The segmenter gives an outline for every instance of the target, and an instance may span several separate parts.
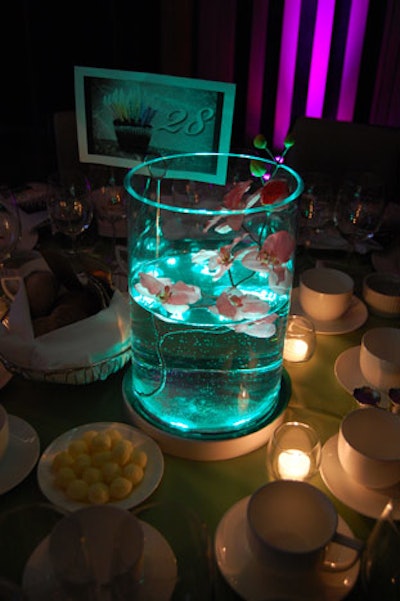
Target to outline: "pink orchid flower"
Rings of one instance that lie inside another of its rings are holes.
[[[239,290],[235,288],[231,288],[224,291],[217,299],[215,307],[210,307],[211,311],[236,321],[253,319],[267,314],[270,308],[269,303],[261,299],[257,296],[253,294],[244,294]]]
[[[249,269],[260,272],[267,271],[273,272],[277,277],[277,281],[279,282],[285,279],[285,274],[286,270],[284,266],[289,260],[295,248],[295,242],[293,237],[287,232],[283,230],[268,236],[264,242],[260,250],[257,249],[251,250],[243,257],[242,264]]]
[[[271,314],[259,320],[232,325],[227,326],[234,330],[238,333],[243,333],[248,335],[252,337],[263,338],[269,338],[273,336],[276,331],[276,327],[274,323],[277,317],[277,314]]]
[[[247,204],[243,199],[243,197],[252,184],[252,180],[249,180],[240,182],[233,186],[224,196],[223,201],[223,205],[227,210],[227,216],[223,215],[217,215],[208,221],[203,232],[207,232],[210,228],[214,226],[223,218],[224,222],[216,228],[216,231],[223,234],[232,230],[238,232],[242,224],[244,216],[241,214],[229,215],[229,210],[246,209]]]
[[[139,293],[152,299],[156,298],[169,313],[182,313],[189,309],[189,305],[198,301],[201,297],[201,290],[196,286],[188,285],[181,281],[174,284],[169,278],[157,278],[151,275],[143,272],[139,274],[141,281],[134,286]]]
[[[208,268],[213,274],[213,281],[219,280],[224,274],[230,268],[237,257],[242,251],[232,252],[232,249],[245,237],[236,237],[231,244],[225,245],[216,250],[207,250],[203,249],[194,254],[191,261],[196,264],[202,264],[206,262],[208,263]]]

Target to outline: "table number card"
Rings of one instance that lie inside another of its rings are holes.
[[[75,92],[79,155],[81,161],[119,167],[132,168],[141,163],[144,158],[198,152],[229,153],[230,146],[236,84],[154,74],[83,67],[75,66]],[[217,182],[225,177],[226,163],[222,157],[214,160],[206,159],[194,163],[184,160],[176,162],[176,171],[167,173],[166,177],[177,177],[184,173],[187,178],[195,178],[200,181]]]

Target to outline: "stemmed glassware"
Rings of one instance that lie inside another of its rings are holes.
[[[69,237],[71,241],[71,247],[68,252],[73,255],[77,255],[77,237],[90,227],[93,217],[93,209],[90,197],[90,192],[91,188],[89,180],[82,174],[71,174],[71,176],[65,177],[61,182],[53,183],[50,188],[51,192],[48,198],[47,205],[49,216],[55,230]]]
[[[16,248],[20,238],[21,232],[21,226],[19,217],[17,204],[12,194],[7,191],[2,191],[0,194],[0,268],[2,277],[6,275],[6,268],[7,260],[11,257],[13,252]],[[4,319],[8,312],[10,304],[10,298],[6,291],[5,287],[0,285],[0,320]]]
[[[126,236],[126,228],[124,228],[127,218],[127,194],[122,186],[117,186],[115,180],[112,176],[106,184],[96,191],[96,210],[98,214],[98,219],[108,224],[111,229],[112,239],[113,257],[115,254],[116,240],[120,231]]]
[[[304,183],[304,190],[299,201],[299,240],[307,250],[313,246],[317,246],[324,241],[324,235],[329,227],[334,225],[333,224],[334,193],[332,180],[327,175],[320,173],[307,173],[303,175]]]
[[[386,197],[384,184],[375,176],[371,173],[362,173],[349,176],[345,179],[339,189],[334,212],[334,221],[337,229],[350,246],[349,258],[356,252],[365,253],[366,243],[372,239],[381,225],[386,204]]]
[[[377,601],[381,599],[388,601],[394,601],[399,599],[400,591],[400,528],[396,516],[399,505],[399,497],[389,499],[380,516],[376,522],[367,540],[361,563],[361,581],[366,594],[366,598],[370,601]]]
[[[18,208],[12,194],[5,194],[0,192],[0,268],[3,268],[6,260],[9,259],[12,253],[16,249],[21,233],[21,227],[18,212]]]

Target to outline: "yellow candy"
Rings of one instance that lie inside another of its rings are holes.
[[[89,449],[91,446],[91,445],[93,438],[99,433],[95,430],[90,430],[83,433],[82,438],[85,441]]]
[[[105,433],[110,437],[112,448],[118,442],[122,439],[122,435],[120,431],[115,428],[110,428],[105,431]]]
[[[88,501],[93,504],[103,504],[107,503],[110,499],[110,495],[109,488],[105,483],[101,482],[97,482],[89,486],[88,493]]]
[[[111,438],[107,432],[100,432],[92,438],[91,443],[91,450],[95,452],[107,451],[111,449]]]
[[[105,463],[112,460],[112,456],[111,451],[101,451],[103,452],[98,452],[94,453],[91,455],[92,461],[92,465],[95,467],[99,467],[99,468]]]
[[[110,484],[116,477],[121,475],[121,468],[118,464],[114,462],[108,461],[108,462],[104,463],[101,468],[101,472],[105,483]]]
[[[144,469],[146,467],[148,458],[146,452],[142,450],[134,449],[134,450],[131,457],[132,461]]]
[[[77,439],[70,442],[68,446],[68,451],[72,457],[76,457],[81,454],[83,453],[87,453],[88,451],[88,445],[85,440],[81,439]]]
[[[62,467],[70,467],[73,463],[74,460],[72,456],[65,450],[57,453],[53,459],[52,464],[52,469],[57,470],[61,468]]]
[[[117,428],[111,427],[101,431],[89,430],[83,433],[81,437],[70,441],[66,449],[57,453],[51,463],[51,467],[54,472],[54,485],[64,491],[67,497],[71,500],[96,504],[108,503],[111,499],[120,500],[125,498],[131,493],[132,489],[142,481],[148,458],[144,451],[136,449],[133,442],[129,439],[124,437]]]
[[[102,473],[100,469],[96,467],[90,466],[84,469],[82,473],[82,479],[90,485],[102,481]]]
[[[115,499],[120,500],[128,496],[132,490],[133,486],[132,482],[126,478],[119,476],[112,481],[110,485],[110,496]]]
[[[144,473],[142,467],[135,463],[129,463],[124,467],[122,471],[122,475],[126,478],[131,481],[134,486],[140,483],[144,476]]]
[[[57,487],[63,489],[67,488],[69,483],[76,478],[75,471],[70,467],[61,467],[56,473],[54,481]]]
[[[90,455],[86,453],[82,453],[82,454],[77,456],[74,461],[73,465],[71,466],[72,468],[75,472],[77,476],[81,476],[82,473],[84,469],[92,465],[92,460]]]
[[[112,451],[112,459],[118,463],[119,465],[123,466],[129,462],[134,448],[132,442],[126,439],[122,439],[121,441],[117,442]]]
[[[87,499],[88,491],[88,484],[84,480],[80,479],[76,479],[71,481],[68,485],[66,489],[66,493],[69,498],[76,501],[84,501]]]

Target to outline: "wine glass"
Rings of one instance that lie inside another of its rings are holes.
[[[366,243],[372,239],[380,227],[387,201],[384,184],[373,173],[362,173],[347,177],[339,188],[334,211],[334,222],[341,235],[350,245],[349,258],[356,252],[365,253],[367,248]]]
[[[321,173],[307,173],[303,175],[304,185],[304,191],[299,200],[299,236],[300,242],[304,244],[305,248],[316,247],[324,243],[324,235],[328,228],[333,225],[333,217],[334,199],[333,184],[329,176]]]
[[[71,241],[71,247],[67,252],[72,255],[77,255],[77,237],[90,227],[93,217],[93,209],[90,197],[90,192],[91,188],[89,180],[82,174],[74,174],[66,177],[61,181],[51,181],[50,192],[47,201],[47,207],[50,219],[55,230],[69,237]]]
[[[6,260],[10,258],[13,252],[16,248],[21,234],[21,228],[17,204],[12,194],[2,192],[0,195],[0,268],[3,268]]]
[[[113,254],[115,250],[116,242],[117,237],[126,237],[126,226],[128,206],[127,205],[127,195],[123,186],[116,185],[115,179],[111,177],[106,185],[102,186],[95,192],[97,217],[99,221],[109,225],[111,229]],[[108,227],[103,230],[107,231]]]
[[[396,513],[399,507],[399,499],[395,497],[388,500],[373,528],[367,540],[361,563],[361,583],[369,601],[377,601],[381,599],[387,601],[395,601],[399,599],[400,591],[400,533],[399,524],[396,520]]]
[[[1,279],[4,284],[0,284],[0,320],[2,321],[6,317],[10,307],[10,296],[5,286],[8,274],[14,279],[14,271],[6,270],[7,260],[11,257],[13,252],[16,248],[20,238],[21,228],[17,204],[13,195],[3,190],[0,194],[0,261]]]

